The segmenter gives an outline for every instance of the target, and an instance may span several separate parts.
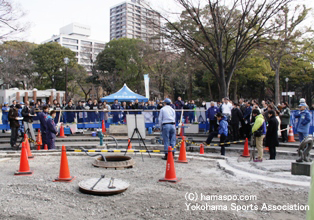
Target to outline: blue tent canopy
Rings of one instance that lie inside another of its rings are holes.
[[[135,101],[135,99],[138,99],[140,103],[141,102],[147,102],[148,100],[149,99],[145,97],[135,93],[131,90],[128,88],[126,84],[124,84],[124,86],[117,92],[108,96],[101,98],[102,103],[103,101],[112,102],[116,99],[119,101],[126,101],[130,102],[131,101]]]

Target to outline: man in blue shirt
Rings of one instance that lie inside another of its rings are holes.
[[[300,110],[295,116],[295,118],[298,118],[297,131],[299,135],[299,141],[302,142],[304,138],[305,138],[309,135],[309,131],[311,120],[311,116],[308,110],[306,109],[307,107],[306,103],[301,103],[299,106]]]
[[[214,102],[212,100],[211,105],[212,106],[208,108],[207,113],[207,118],[209,119],[210,125],[209,132],[217,131],[218,126],[217,121],[216,114],[220,112],[218,107],[216,107]]]
[[[176,114],[174,109],[170,107],[171,102],[172,101],[168,98],[164,100],[165,106],[161,108],[158,119],[161,130],[164,143],[165,156],[161,158],[167,161],[168,150],[169,145],[173,148],[176,144],[176,130],[175,126]],[[173,154],[174,156],[175,149],[173,150]]]

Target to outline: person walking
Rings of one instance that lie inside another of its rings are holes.
[[[47,137],[47,141],[48,149],[51,150],[56,149],[55,142],[56,137],[58,133],[54,120],[54,119],[56,116],[56,111],[52,110],[48,116],[47,119],[47,131],[46,129]]]
[[[266,132],[266,125],[264,117],[260,112],[259,110],[255,109],[252,111],[252,115],[255,117],[255,121],[254,124],[252,128],[252,133],[254,136],[258,153],[258,157],[253,160],[255,162],[262,162],[263,160],[263,140],[265,136]]]
[[[279,146],[278,135],[278,122],[276,118],[276,114],[274,110],[270,110],[267,112],[269,120],[268,121],[268,125],[266,133],[266,139],[265,143],[266,147],[269,147],[270,160],[275,160],[276,156],[276,147]]]
[[[36,139],[33,127],[33,116],[37,116],[36,115],[33,108],[32,110],[29,105],[29,101],[26,101],[25,104],[24,108],[23,108],[21,113],[23,118],[24,128],[25,129],[24,132],[26,133],[28,129],[31,135],[32,140],[35,141]],[[33,143],[34,142],[30,143],[33,144]]]
[[[204,145],[210,145],[211,142],[213,138],[217,136],[220,140],[220,144],[225,142],[228,136],[228,125],[227,118],[221,113],[217,113],[216,116],[219,123],[218,131],[214,131],[210,133],[206,141],[205,143],[204,141]],[[221,155],[225,155],[225,145],[221,145]]]
[[[207,113],[207,117],[209,120],[209,132],[217,131],[218,127],[217,121],[216,114],[220,112],[218,107],[216,107],[214,102],[212,100],[211,102],[211,106],[208,108]]]
[[[299,133],[299,141],[302,142],[309,134],[310,123],[311,121],[311,116],[308,110],[306,109],[307,107],[306,103],[301,103],[299,106],[300,110],[295,114],[295,118],[298,118],[297,129],[298,135]]]
[[[233,107],[231,111],[231,122],[230,122],[232,127],[233,141],[238,141],[239,139],[239,126],[240,122],[243,118],[243,116],[242,112],[239,108],[239,105],[237,103],[233,103]]]
[[[280,113],[281,124],[280,129],[282,130],[281,133],[282,138],[282,142],[285,143],[288,141],[288,130],[290,123],[290,115],[291,115],[288,103],[287,102],[283,102],[285,103],[282,103],[282,109]]]
[[[19,103],[13,106],[15,107],[10,108],[8,115],[8,118],[10,122],[11,134],[10,144],[12,149],[15,150],[19,149],[18,148],[18,146],[16,144],[18,136],[18,132],[20,125],[19,121],[18,120],[18,110],[20,107]]]
[[[175,129],[176,114],[175,110],[171,107],[170,108],[171,101],[168,97],[164,100],[165,106],[161,108],[159,115],[158,122],[159,120],[159,126],[161,129],[163,139],[164,143],[165,156],[161,158],[164,160],[167,160],[168,152],[168,148],[170,145],[173,149],[174,148],[176,144],[176,127]],[[172,153],[175,154],[175,148]]]

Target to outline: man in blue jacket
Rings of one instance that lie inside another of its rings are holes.
[[[43,108],[43,112],[38,113],[40,122],[40,127],[42,134],[42,148],[43,150],[46,143],[47,145],[47,124],[48,110],[49,112],[48,106],[44,106]]]
[[[208,137],[206,141],[205,143],[204,141],[204,145],[210,145],[211,142],[213,138],[217,136],[220,140],[220,143],[225,143],[226,140],[228,136],[228,123],[226,117],[221,114],[223,113],[218,113],[217,112],[216,117],[219,122],[219,124],[218,131],[211,132]],[[221,145],[221,155],[225,155],[225,145]]]
[[[48,148],[49,150],[57,148],[55,146],[55,142],[56,136],[58,132],[55,124],[54,119],[56,116],[56,111],[52,110],[54,111],[51,111],[47,118],[47,140]]]
[[[208,118],[210,123],[209,132],[217,131],[218,126],[217,121],[216,114],[220,112],[218,107],[216,107],[214,102],[212,100],[211,105],[212,106],[208,108],[207,113],[207,118]]]
[[[298,118],[297,131],[299,135],[299,139],[301,143],[305,137],[306,138],[309,134],[309,131],[311,119],[311,116],[309,112],[306,108],[307,108],[307,105],[305,103],[301,103],[299,106],[300,110],[295,116],[295,118]]]

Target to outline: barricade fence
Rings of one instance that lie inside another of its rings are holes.
[[[64,124],[68,124],[72,125],[77,124],[77,129],[102,128],[102,121],[104,121],[106,128],[110,128],[110,125],[126,125],[127,123],[126,117],[128,114],[133,115],[144,115],[145,127],[148,128],[158,128],[159,126],[158,120],[160,110],[142,109],[138,109],[108,110],[104,109],[90,110],[83,109],[67,110],[62,110],[56,109],[56,116],[54,120],[56,124],[60,122]],[[176,109],[176,125],[178,125],[182,118],[182,123],[190,125],[184,128],[190,130],[191,133],[207,132],[211,126],[207,117],[207,111],[198,108],[197,110],[189,109],[184,109],[182,110]],[[293,130],[296,134],[296,128],[298,121],[295,117],[295,115],[298,110],[292,110],[290,118],[290,125],[293,126]],[[38,115],[33,117],[33,125],[34,129],[40,128],[39,115],[40,110],[36,110],[34,113]],[[314,111],[310,111],[311,117],[310,131],[309,132],[311,135],[314,131]],[[0,130],[10,130],[9,124],[0,124]],[[22,124],[21,120],[20,122],[21,126]]]

